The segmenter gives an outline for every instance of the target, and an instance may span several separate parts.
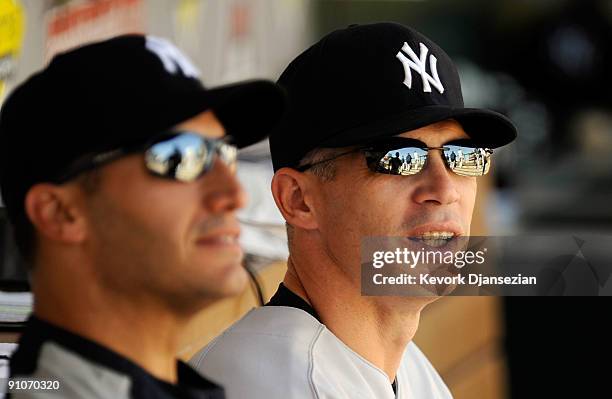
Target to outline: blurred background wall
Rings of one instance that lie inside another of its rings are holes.
[[[612,1],[506,0],[167,0],[0,0],[0,99],[17,84],[44,65],[57,52],[88,41],[130,32],[145,32],[170,38],[194,60],[201,70],[205,84],[214,85],[258,77],[275,79],[294,57],[328,31],[351,24],[388,20],[412,25],[438,43],[456,60],[463,84],[466,105],[493,108],[510,116],[520,128],[518,141],[495,153],[493,174],[480,182],[474,233],[485,235],[612,233],[612,93],[609,73],[612,69]],[[611,311],[609,298],[445,298],[426,308],[416,340],[438,369],[457,398],[610,397],[609,371],[612,354],[608,342]],[[239,175],[250,194],[251,202],[241,214],[244,232],[242,238],[251,265],[258,272],[268,298],[283,275],[286,250],[282,221],[268,191],[271,170],[266,143],[242,151]],[[251,290],[239,298],[223,302],[199,316],[186,336],[183,357],[188,357],[255,303]],[[25,279],[0,210],[0,270],[6,288]]]

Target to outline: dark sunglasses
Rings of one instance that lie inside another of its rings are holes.
[[[144,152],[144,165],[152,175],[184,182],[192,182],[213,168],[216,156],[232,170],[235,170],[237,154],[237,147],[226,143],[222,140],[204,137],[196,133],[184,131],[166,133],[159,136],[154,140],[141,144],[132,145],[107,152],[81,158],[77,161],[64,173],[56,180],[61,183],[67,181],[81,173],[95,168],[132,153]]]
[[[365,156],[367,165],[370,170],[377,173],[408,176],[417,174],[424,169],[430,151],[434,150],[442,152],[445,163],[450,170],[460,176],[483,176],[490,170],[492,150],[478,145],[470,139],[455,140],[447,143],[440,147],[429,147],[420,140],[400,137],[395,137],[383,140],[339,154],[331,158],[298,167],[297,171],[304,171],[318,164],[324,163],[351,153],[362,152]]]

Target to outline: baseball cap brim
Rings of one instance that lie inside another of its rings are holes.
[[[277,85],[269,81],[256,80],[227,85],[207,90],[205,95],[209,101],[209,106],[215,113],[226,129],[226,133],[231,137],[231,142],[239,148],[245,147],[258,142],[267,137],[280,120],[286,108],[286,97],[283,90]]]
[[[383,137],[395,136],[404,132],[421,128],[434,123],[450,119],[454,119],[461,124],[466,133],[480,145],[489,148],[497,148],[512,142],[517,136],[517,130],[513,123],[504,115],[490,110],[474,108],[456,108],[440,105],[432,105],[409,110],[392,116],[388,116],[383,120],[377,121],[343,130],[319,145],[319,147],[327,147],[332,148],[364,144]]]

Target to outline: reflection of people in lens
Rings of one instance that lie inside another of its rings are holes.
[[[399,152],[396,152],[394,157],[391,158],[390,163],[390,174],[396,174],[396,175],[400,174],[400,168],[402,164],[402,162],[400,158],[399,157]]]
[[[483,149],[480,149],[482,160],[482,167],[483,173],[486,173],[487,166],[489,159],[487,151]]]
[[[406,171],[410,171],[411,168],[412,158],[410,155],[411,154],[407,154],[405,158],[405,163],[406,167],[405,169]]]
[[[450,158],[450,162],[451,168],[455,169],[455,165],[457,157],[455,153],[456,152],[451,152]]]
[[[177,177],[176,176],[177,169],[182,160],[182,156],[180,151],[179,149],[175,147],[173,152],[171,156],[169,157],[168,162],[168,167],[169,175],[173,177]]]

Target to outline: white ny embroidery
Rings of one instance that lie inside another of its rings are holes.
[[[172,74],[176,74],[180,70],[185,76],[195,78],[199,77],[199,71],[188,58],[177,48],[173,44],[167,40],[162,38],[151,36],[146,36],[146,48],[157,55],[163,63],[165,69]]]
[[[434,55],[430,55],[430,69],[433,76],[429,75],[426,71],[426,61],[429,50],[424,44],[420,43],[420,54],[418,57],[408,44],[405,41],[402,49],[397,53],[396,57],[401,61],[404,68],[405,78],[403,82],[410,90],[412,86],[412,78],[411,69],[413,69],[420,74],[422,79],[424,92],[431,92],[432,90],[430,84],[434,86],[441,94],[444,92],[444,88],[439,78],[437,70],[437,59]],[[410,56],[409,60],[402,51],[406,53]]]

